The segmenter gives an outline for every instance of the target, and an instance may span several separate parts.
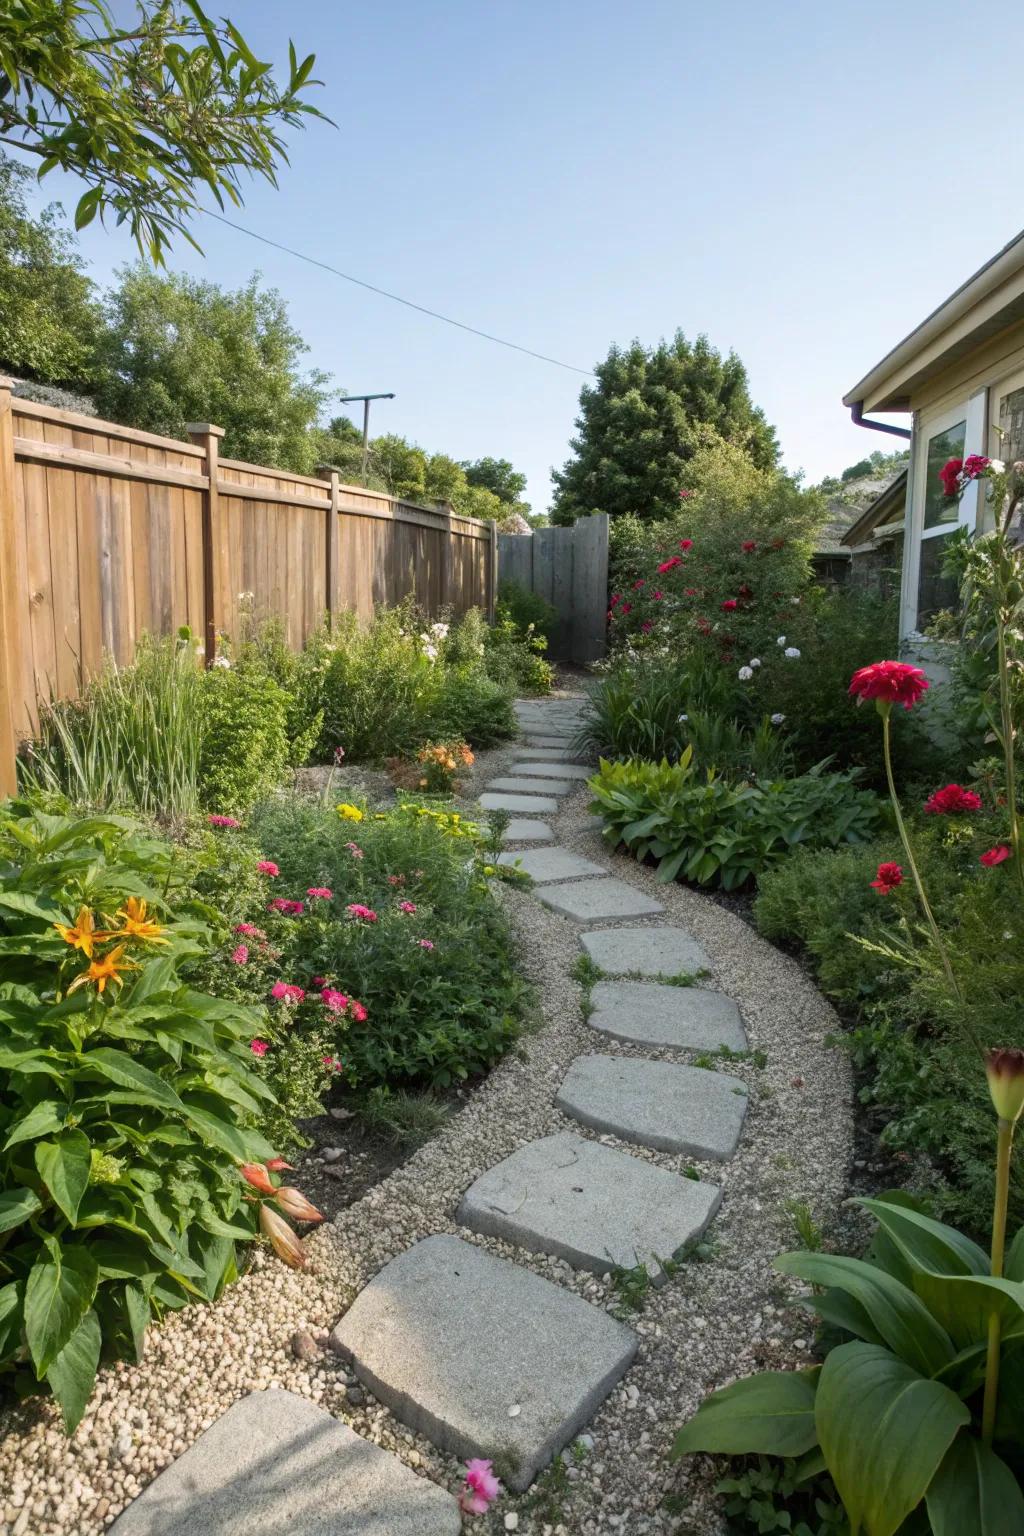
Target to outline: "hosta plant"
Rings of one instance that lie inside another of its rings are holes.
[[[237,1273],[236,1245],[253,1240],[263,1206],[239,1170],[247,1162],[273,1162],[274,1150],[252,1127],[273,1096],[255,1070],[249,1042],[259,1032],[254,1011],[193,990],[182,978],[181,967],[204,953],[209,941],[199,912],[175,908],[178,860],[174,850],[119,817],[61,818],[9,803],[0,808],[0,1385],[21,1394],[50,1387],[69,1431],[82,1417],[102,1355],[140,1356],[149,1321],[194,1299],[212,1300]],[[264,1217],[264,1234],[282,1238]]]

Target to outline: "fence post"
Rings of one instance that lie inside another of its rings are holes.
[[[327,510],[326,539],[326,609],[329,625],[333,629],[333,618],[338,607],[339,551],[339,534],[340,480],[339,472],[330,465],[321,464],[317,466],[317,474],[329,483],[330,505]]]
[[[15,793],[17,788],[16,759],[17,737],[15,726],[15,692],[19,685],[20,631],[17,622],[17,607],[15,543],[17,537],[14,438],[11,398],[12,384],[10,378],[0,377],[0,797]]]
[[[498,539],[497,524],[495,519],[488,520],[489,534],[487,594],[488,621],[493,627],[496,617],[496,611],[498,576]]]
[[[223,548],[223,532],[219,512],[219,441],[224,435],[225,429],[208,423],[188,423],[187,430],[192,441],[204,449],[206,457],[205,470],[209,483],[204,496],[202,531],[205,665],[211,666],[216,656],[217,636],[223,617],[222,569],[225,552]]]

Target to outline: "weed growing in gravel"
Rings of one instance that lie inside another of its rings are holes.
[[[749,1062],[761,1070],[767,1066],[767,1054],[762,1050],[735,1050],[724,1044],[715,1050],[702,1052],[692,1061],[694,1066],[710,1069],[720,1062]]]
[[[619,1301],[618,1314],[623,1321],[630,1313],[639,1313],[643,1310],[654,1282],[647,1265],[641,1262],[631,1268],[615,1267],[612,1271],[612,1287]],[[668,1279],[673,1278],[681,1268],[681,1261],[653,1255],[655,1262]],[[692,1177],[700,1178],[695,1169]]]
[[[810,1252],[818,1252],[822,1250],[824,1241],[824,1233],[815,1220],[808,1204],[804,1201],[792,1198],[786,1201],[784,1207],[792,1222],[793,1227],[802,1248]]]
[[[413,1093],[380,1086],[370,1090],[360,1104],[358,1113],[361,1122],[367,1131],[383,1140],[405,1148],[415,1148],[427,1142],[441,1129],[449,1114],[447,1107],[428,1093]]]
[[[584,987],[591,987],[604,977],[605,973],[585,952],[577,958],[571,972],[572,978]]]
[[[694,1181],[699,1181],[701,1176],[699,1170],[692,1164],[683,1169],[683,1176]]]
[[[524,1507],[529,1511],[536,1514],[545,1526],[556,1526],[564,1522],[565,1506],[573,1491],[573,1484],[568,1475],[569,1469],[563,1454],[556,1458],[536,1482],[529,1496],[524,1502]],[[569,1453],[575,1466],[583,1465],[588,1454],[588,1448],[580,1441],[576,1439],[569,1448]]]

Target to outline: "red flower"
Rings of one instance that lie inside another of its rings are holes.
[[[737,599],[731,598],[722,602],[721,609],[726,612],[735,610],[738,606]]]
[[[742,543],[741,548],[743,552],[748,553],[755,551],[757,547],[756,541],[749,540]]]
[[[633,590],[639,590],[645,586],[645,579],[641,578],[633,582]]]
[[[699,595],[699,589],[689,588],[684,590],[684,595],[688,596],[692,596]]]
[[[611,607],[613,608],[622,601],[622,594],[613,594],[610,601]]]
[[[663,594],[660,589],[656,589],[652,595],[653,600],[659,601],[663,599]]]
[[[631,612],[631,605],[627,602],[622,602],[620,609],[620,616],[624,616]]]
[[[711,631],[711,626],[708,620],[702,616],[698,616],[695,620],[696,627],[704,634],[709,634]]]
[[[684,551],[690,550],[693,546],[693,539],[685,538],[679,541],[679,548]]]
[[[903,871],[900,865],[893,862],[886,862],[878,866],[876,879],[870,885],[882,895],[890,895],[903,881]]]
[[[959,476],[964,466],[961,458],[955,457],[949,459],[939,472],[939,478],[942,483],[944,493],[948,498],[956,495],[959,488]]]
[[[988,850],[980,856],[979,862],[986,867],[993,867],[1003,862],[1011,856],[1011,848],[1003,843]]]
[[[653,629],[653,624],[651,620],[644,620],[641,625],[642,632],[648,633]]]
[[[657,573],[664,574],[670,571],[682,563],[680,556],[674,556],[657,566]]]
[[[966,479],[976,479],[987,469],[991,462],[990,458],[984,455],[971,454],[963,462],[963,474]]]
[[[683,489],[679,491],[679,498],[684,500],[688,499],[694,495],[695,491],[691,489]]]
[[[890,703],[901,703],[908,711],[930,685],[922,670],[907,664],[886,660],[862,668],[855,672],[848,692],[862,700],[875,699]]]
[[[982,809],[982,801],[975,792],[966,790],[956,784],[951,784],[934,792],[924,805],[924,812],[934,814],[961,814]]]

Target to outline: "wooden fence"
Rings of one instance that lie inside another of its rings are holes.
[[[329,468],[318,479],[220,458],[218,426],[191,426],[191,442],[173,440],[12,396],[9,379],[0,383],[0,795],[14,790],[16,743],[36,730],[38,700],[77,696],[108,654],[123,666],[131,661],[142,634],[170,634],[183,624],[204,635],[208,664],[215,656],[218,632],[237,632],[240,595],[251,593],[254,614],[282,620],[290,644],[298,649],[325,616],[348,608],[367,619],[376,607],[412,596],[429,616],[480,606],[493,615],[498,550],[494,524],[459,516],[446,506],[423,507],[342,483]]]
[[[572,526],[538,528],[530,535],[499,534],[499,581],[515,581],[551,603],[559,616],[556,629],[548,638],[551,657],[586,665],[603,657],[606,647],[606,616],[608,604],[608,515],[602,513],[580,518]]]

